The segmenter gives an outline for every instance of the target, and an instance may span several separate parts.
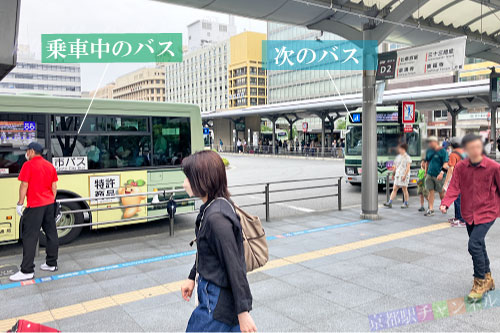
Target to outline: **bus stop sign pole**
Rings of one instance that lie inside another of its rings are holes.
[[[374,53],[367,50],[365,44],[364,51],[364,68],[362,76],[362,84],[363,88],[362,93],[362,153],[362,205],[361,218],[368,219],[378,219],[378,180],[377,157],[377,140],[376,105],[375,94],[376,70],[367,70],[366,68],[370,68],[366,61],[375,61],[373,55]],[[363,40],[370,40],[371,30],[363,30]]]

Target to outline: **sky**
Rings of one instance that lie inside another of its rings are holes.
[[[184,45],[187,41],[187,25],[199,19],[206,18],[213,18],[222,23],[228,23],[229,15],[214,12],[167,4],[151,0],[22,0],[21,7],[18,44],[29,44],[31,52],[40,60],[41,34],[58,33],[183,33]],[[81,64],[82,91],[88,91],[96,89],[106,66],[105,64]],[[113,81],[118,77],[139,68],[155,66],[154,64],[140,63],[110,63],[102,80],[101,86]],[[266,32],[266,22],[235,16],[235,22],[238,32],[249,31]]]

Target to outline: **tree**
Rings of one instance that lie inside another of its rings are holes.
[[[345,118],[340,118],[342,119],[338,119],[335,124],[335,129],[346,129],[346,122]]]

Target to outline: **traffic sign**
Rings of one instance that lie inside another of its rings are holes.
[[[210,131],[208,127],[204,127],[203,130],[203,134],[206,135],[210,134]]]
[[[405,124],[411,124],[415,123],[415,113],[416,103],[413,101],[403,101],[402,104],[402,123]]]
[[[413,125],[411,124],[405,124],[404,127],[404,133],[409,133],[413,132]]]
[[[308,124],[307,122],[303,122],[302,125],[303,132],[306,133],[308,129]]]

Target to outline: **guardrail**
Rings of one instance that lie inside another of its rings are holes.
[[[257,190],[233,194],[232,198],[259,195],[263,195],[263,201],[247,204],[239,205],[240,208],[259,206],[265,206],[265,218],[268,223],[270,220],[270,205],[296,201],[309,200],[322,198],[337,197],[337,206],[338,210],[342,210],[342,176],[328,177],[285,180],[248,184],[233,185],[228,188],[232,189],[239,189],[247,187],[263,187],[263,190]],[[186,212],[175,213],[175,207],[180,203],[187,202],[191,202],[195,199],[190,198],[180,199],[175,199],[175,193],[185,193],[185,190],[162,190],[160,191],[117,195],[106,197],[105,200],[117,199],[128,197],[147,196],[162,196],[163,201],[149,202],[142,204],[110,206],[109,202],[98,203],[104,199],[100,197],[70,198],[60,199],[56,201],[61,204],[71,202],[96,202],[97,207],[65,211],[60,212],[64,215],[84,213],[141,207],[165,207],[165,214],[149,217],[135,217],[124,219],[91,223],[93,222],[72,225],[58,226],[57,230],[94,226],[105,225],[142,220],[155,220],[168,218],[170,225],[170,236],[174,236],[174,217],[177,215],[183,215],[197,213],[197,210]],[[337,192],[325,194],[272,200],[270,194],[279,193],[294,192],[308,190],[323,189],[325,188],[337,188]],[[326,182],[330,182],[326,184],[316,184],[298,187],[296,184],[313,183],[320,181]],[[290,185],[294,184],[294,187],[289,187],[271,189],[278,185]],[[102,205],[107,207],[98,207]]]
[[[297,156],[320,157],[344,158],[343,149],[340,147],[325,146],[324,153],[323,155],[321,146],[309,147],[305,146],[299,147],[280,147],[276,144],[274,155],[281,156]],[[232,153],[239,153],[253,155],[273,155],[273,151],[272,146],[267,145],[263,145],[258,147],[248,146],[239,148],[234,146],[223,146],[222,150],[220,150],[220,146],[214,146],[219,152]]]

